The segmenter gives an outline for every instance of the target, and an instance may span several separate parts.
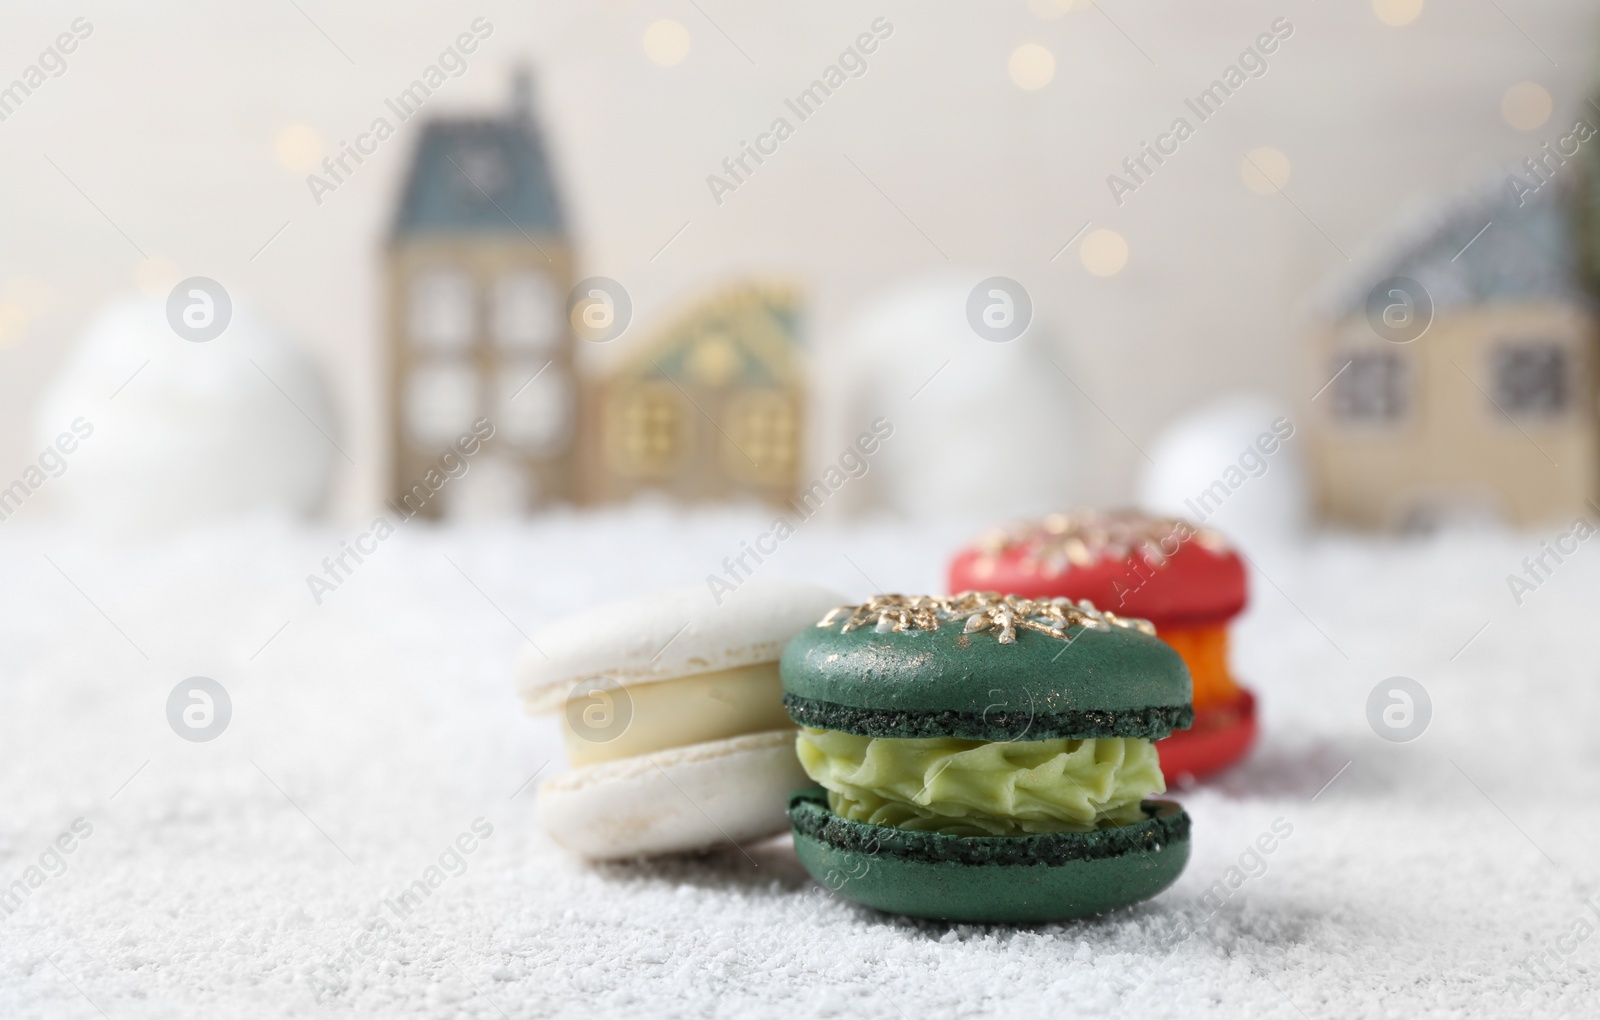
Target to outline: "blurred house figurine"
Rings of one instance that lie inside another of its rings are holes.
[[[512,109],[505,116],[440,118],[425,125],[414,153],[386,251],[387,323],[392,371],[393,497],[407,509],[431,517],[472,504],[497,513],[515,513],[575,497],[574,444],[578,411],[572,334],[566,318],[566,298],[572,284],[569,242],[546,151],[531,109],[531,85],[526,74],[517,76]],[[439,480],[441,458],[482,417],[493,423],[493,438],[470,458],[469,474],[442,486],[417,488],[430,473]]]
[[[1588,512],[1597,488],[1596,314],[1582,283],[1569,204],[1555,183],[1532,195],[1498,180],[1432,211],[1398,232],[1363,270],[1340,282],[1328,303],[1326,320],[1315,337],[1311,446],[1317,505],[1324,520],[1365,527],[1428,528],[1445,522],[1489,518],[1525,525]]]
[[[596,500],[621,499],[652,488],[689,501],[753,496],[778,503],[795,495],[801,453],[804,384],[797,358],[798,311],[795,294],[786,288],[751,284],[732,287],[706,300],[622,356],[617,366],[596,384],[585,434],[589,494]]]

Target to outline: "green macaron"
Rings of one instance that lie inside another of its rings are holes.
[[[1190,679],[1182,660],[1143,621],[1123,619],[1081,603],[968,592],[951,597],[886,595],[836,610],[789,642],[781,663],[786,708],[802,729],[796,745],[801,762],[816,786],[793,795],[789,811],[797,855],[813,877],[842,896],[891,913],[971,922],[1035,923],[1097,914],[1151,897],[1174,882],[1188,859],[1190,820],[1178,805],[1148,797],[1165,789],[1153,741],[1192,723]]]

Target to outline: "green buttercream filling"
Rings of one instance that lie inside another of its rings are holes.
[[[1166,789],[1154,744],[1142,738],[1102,738],[988,742],[945,737],[923,739],[875,738],[804,727],[797,738],[797,754],[807,774],[827,790],[831,812],[850,820],[956,835],[999,836],[1084,831],[1141,821],[1141,800]]]

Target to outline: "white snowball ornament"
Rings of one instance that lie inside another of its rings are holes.
[[[1302,534],[1308,522],[1309,490],[1299,425],[1291,414],[1265,397],[1245,394],[1222,399],[1168,425],[1147,449],[1154,464],[1146,464],[1138,483],[1138,502],[1145,511],[1179,516],[1212,526],[1244,546],[1285,543]]]
[[[1074,482],[1073,438],[1077,435],[1077,392],[1050,358],[1065,366],[1026,295],[1014,281],[972,275],[943,275],[900,288],[871,303],[845,331],[846,349],[851,352],[851,393],[846,412],[853,434],[881,416],[894,424],[894,434],[875,456],[858,502],[918,518],[944,517],[988,521],[1070,506]],[[1002,325],[1026,321],[1026,328],[1016,337]]]
[[[165,299],[142,298],[117,301],[95,320],[42,399],[36,418],[37,443],[47,446],[76,419],[86,419],[94,430],[67,458],[64,472],[41,487],[48,503],[69,521],[123,534],[160,532],[266,508],[304,515],[322,507],[337,450],[321,431],[334,432],[329,396],[313,362],[238,301],[224,331],[214,339],[196,343],[180,337],[169,324]]]

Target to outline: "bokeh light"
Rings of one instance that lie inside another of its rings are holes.
[[[657,65],[667,67],[676,65],[685,59],[691,47],[691,36],[685,26],[676,20],[663,19],[654,22],[646,29],[642,41],[643,48],[648,58]]]
[[[1055,72],[1055,59],[1050,50],[1039,44],[1029,43],[1018,46],[1012,53],[1008,62],[1008,71],[1012,81],[1020,88],[1030,91],[1041,89],[1052,80]]]
[[[1102,228],[1092,231],[1084,237],[1080,250],[1080,256],[1084,266],[1094,275],[1108,277],[1116,274],[1124,268],[1128,259],[1129,247],[1125,238],[1114,230]]]

